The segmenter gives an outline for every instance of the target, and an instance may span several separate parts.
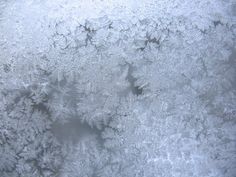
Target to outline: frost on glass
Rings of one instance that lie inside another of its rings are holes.
[[[21,0],[17,1],[4,0],[0,2],[0,177],[152,177],[231,177],[236,175],[236,37],[236,5],[234,0],[201,1],[197,0],[188,1],[178,0],[147,0],[137,2],[133,0],[83,0],[79,1],[71,0]]]

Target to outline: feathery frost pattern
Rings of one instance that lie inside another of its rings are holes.
[[[49,1],[37,0],[21,0],[17,1],[3,0],[0,4],[0,177],[175,177],[233,177],[236,173],[236,47],[236,3],[232,0],[223,1],[179,0],[143,0],[139,1],[129,0],[53,0]]]

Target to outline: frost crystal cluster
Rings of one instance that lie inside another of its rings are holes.
[[[232,177],[236,175],[236,5],[235,0],[67,0],[0,0],[0,177]]]

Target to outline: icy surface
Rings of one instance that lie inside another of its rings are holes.
[[[0,5],[0,177],[176,177],[234,177],[236,173],[236,28],[236,4],[234,0],[140,0],[64,0],[1,0]]]

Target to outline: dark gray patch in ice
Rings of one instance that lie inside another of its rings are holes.
[[[215,20],[217,21],[213,21],[214,27],[217,27],[219,25],[223,25],[223,23],[219,20]]]
[[[234,16],[236,16],[236,3],[232,5],[232,11]]]
[[[236,89],[236,75],[235,77],[236,71],[236,50],[233,50],[231,55],[230,56],[228,62],[229,60],[229,65],[234,68],[234,72],[233,83],[232,82],[233,86],[233,89]]]
[[[129,66],[128,73],[126,78],[129,83],[130,83],[130,87],[131,91],[134,95],[141,95],[143,93],[143,89],[136,85],[135,83],[137,80],[138,79],[133,76],[134,67],[133,66],[129,64]]]
[[[62,143],[66,143],[70,142],[74,144],[78,143],[78,142],[87,137],[92,136],[96,136],[96,138],[101,146],[103,143],[103,142],[101,138],[101,134],[102,130],[97,129],[94,125],[94,127],[92,127],[88,124],[86,122],[82,122],[79,118],[71,118],[68,122],[64,123],[59,122],[55,122],[52,126],[52,132],[57,139]]]

